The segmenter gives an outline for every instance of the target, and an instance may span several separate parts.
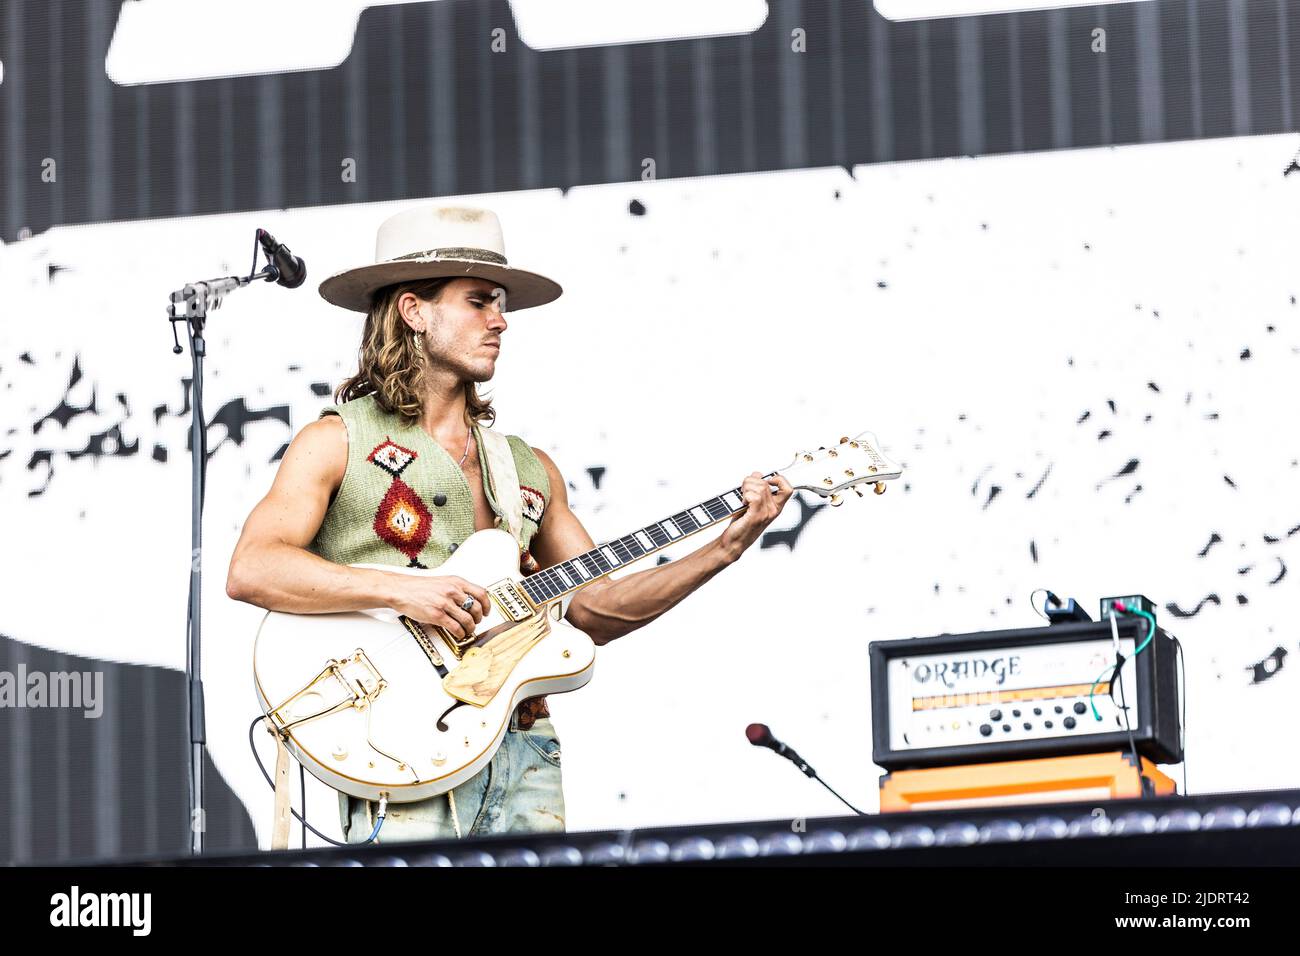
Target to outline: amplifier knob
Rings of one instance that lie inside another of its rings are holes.
[[[990,714],[990,719],[996,722],[1002,720],[1002,712],[998,709],[993,709]]]
[[[1066,717],[1063,722],[1064,726],[1068,729],[1072,729],[1076,726],[1076,722],[1074,717]]]
[[[988,724],[982,724],[979,729],[982,736],[986,737],[992,735],[992,727]]]
[[[1085,704],[1081,701],[1077,701],[1073,706],[1074,713],[1081,715],[1085,713],[1087,708]]]

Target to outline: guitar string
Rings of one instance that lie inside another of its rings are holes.
[[[391,652],[399,648],[405,649],[411,639],[411,635],[403,627],[401,633],[394,636],[391,640],[377,648],[372,652],[367,652],[367,655],[373,663],[377,664],[379,660],[384,659],[391,655]],[[660,545],[651,551],[647,551],[639,557],[634,556],[629,560],[621,560],[618,564],[611,567],[609,572],[601,572],[601,576],[619,568],[630,564],[666,547],[670,544],[681,539],[669,537],[669,541],[662,545]],[[705,514],[711,516],[707,509],[703,507],[705,504],[713,501],[720,501],[724,498],[726,494],[736,493],[739,498],[743,501],[743,497],[739,494],[740,489],[736,488],[710,499],[704,501],[676,513],[677,514],[688,514],[696,508],[701,508]],[[656,526],[662,526],[665,522],[672,521],[682,533],[683,538],[695,532],[688,532],[682,529],[677,523],[674,515],[660,520],[654,524],[638,530],[646,531],[647,535],[653,543],[654,540],[645,529]],[[614,541],[622,541],[623,537],[597,546],[597,548],[579,555],[558,564],[563,564],[575,561],[587,555],[591,555],[595,552],[599,552],[600,548],[609,547],[613,550],[612,546]],[[743,509],[738,509],[715,519],[706,524],[697,524],[696,532],[721,522],[727,518],[739,513]],[[578,590],[594,579],[598,576],[593,574],[591,578],[585,580],[580,584],[572,588],[570,588],[558,595],[544,599],[546,603],[557,600],[569,591]],[[553,571],[558,565],[552,565],[551,567],[540,570],[534,574],[521,579],[521,583],[529,580],[534,579]],[[635,531],[633,534],[624,536],[624,538],[634,537]],[[602,556],[602,560],[607,564],[610,562]],[[446,664],[446,656],[439,653],[443,658]],[[629,555],[634,553],[629,550]],[[431,623],[429,622],[417,622],[420,623]],[[616,557],[618,552],[614,552]]]
[[[584,587],[594,580],[668,547],[675,542],[719,523],[742,512],[743,508],[732,509],[725,501],[727,495],[734,494],[740,501],[744,500],[740,487],[735,487],[719,495],[706,499],[621,537],[604,542],[587,551],[520,579],[521,584],[526,585],[528,581],[554,581],[553,587],[562,585],[563,581],[556,573],[556,569],[567,564],[574,564],[589,556],[594,564],[597,557],[605,564],[611,564],[600,551],[607,547],[619,560],[607,570],[583,579],[571,587],[563,587],[558,594],[551,596],[536,595],[548,604]],[[372,661],[387,656],[399,646],[405,647],[411,636],[403,627],[403,631],[368,655]],[[714,502],[720,502],[728,509],[727,513],[715,518],[706,506]],[[683,528],[676,519],[678,515],[687,515],[697,524],[696,528],[689,531]],[[635,537],[638,532],[644,532],[649,540],[657,545],[647,551]],[[670,521],[681,533],[681,539],[672,537],[663,527]],[[699,508],[711,520],[702,524],[690,513]],[[662,534],[668,535],[668,540],[660,545],[651,531],[657,527]],[[639,557],[628,545],[621,543],[628,539],[632,539],[643,552]],[[616,543],[632,557],[625,559],[620,558],[615,548]],[[779,472],[765,474],[764,478],[771,478]],[[600,564],[595,564],[596,569],[600,571]]]

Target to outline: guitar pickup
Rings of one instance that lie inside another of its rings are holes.
[[[512,579],[505,579],[487,588],[488,592],[507,620],[517,623],[530,618],[536,613],[536,609],[521,588]]]

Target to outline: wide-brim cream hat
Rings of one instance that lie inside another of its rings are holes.
[[[387,218],[377,230],[375,263],[339,272],[322,282],[318,292],[330,303],[352,311],[369,312],[375,291],[395,283],[428,278],[473,276],[487,279],[506,289],[504,312],[547,304],[560,296],[563,288],[545,276],[508,265],[499,218],[490,210],[465,207],[426,205],[404,211]]]

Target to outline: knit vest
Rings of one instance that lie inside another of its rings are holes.
[[[406,426],[398,415],[383,411],[372,394],[324,408],[319,415],[338,414],[344,422],[348,433],[348,454],[345,474],[309,549],[327,560],[344,565],[368,563],[433,569],[443,563],[475,530],[474,500],[459,462],[417,424]],[[526,442],[516,436],[507,436],[518,475],[524,513],[519,544],[525,551],[538,529],[550,494],[549,479],[542,463]],[[508,529],[502,506],[493,495],[482,441],[477,444],[485,495],[502,528]]]

